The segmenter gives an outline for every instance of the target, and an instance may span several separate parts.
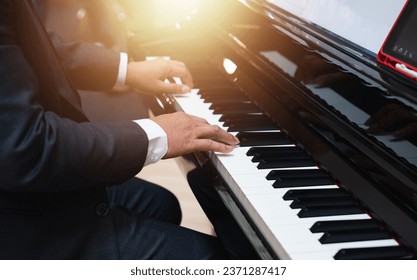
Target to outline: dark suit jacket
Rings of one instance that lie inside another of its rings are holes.
[[[147,151],[147,138],[145,132],[132,122],[102,123],[89,122],[82,111],[79,97],[75,88],[102,90],[109,89],[115,82],[118,66],[118,53],[91,45],[77,44],[63,44],[57,41],[55,49],[32,7],[29,0],[0,0],[0,228],[0,258],[7,259],[21,258],[28,259],[42,259],[117,258],[113,220],[115,212],[108,209],[105,186],[122,182],[138,173],[143,166]]]

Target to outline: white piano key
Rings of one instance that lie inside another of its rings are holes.
[[[256,163],[251,162],[250,158],[246,154],[251,147],[238,147],[230,154],[216,154],[217,157],[221,163],[228,171],[231,175],[242,174],[259,174],[259,170]]]
[[[300,219],[297,215],[300,209],[291,209],[289,205],[290,205],[292,201],[286,201],[282,199],[286,192],[294,188],[277,189],[273,188],[271,183],[269,186],[265,178],[265,182],[262,186],[256,183],[257,179],[247,180],[247,175],[239,175],[233,177],[240,189],[241,195],[247,196],[247,199],[260,215],[266,220],[269,226],[295,224],[297,223],[302,224],[308,224],[303,227],[308,230],[316,221],[329,220],[339,220],[362,219],[367,219],[371,218],[367,214],[355,215],[344,215],[325,217],[317,217]],[[295,188],[298,189],[330,188],[339,188],[335,185],[329,185],[327,186],[303,187]],[[251,183],[255,181],[255,185]]]
[[[248,196],[248,199],[259,214],[266,219],[271,221],[270,225],[276,224],[280,224],[280,221],[287,221],[293,218],[298,221],[308,218],[299,218],[297,215],[300,209],[293,209],[288,206],[291,204],[291,201],[286,201],[281,198],[283,193],[278,194],[270,193],[264,193],[262,194],[252,194]],[[241,192],[244,194],[244,191]]]
[[[216,154],[216,157],[219,163],[221,163],[228,171],[231,175],[248,174],[263,174],[267,171],[278,170],[286,170],[307,169],[311,169],[315,167],[309,166],[293,168],[278,168],[262,169],[258,169],[257,167],[259,163],[251,161],[251,157],[250,157],[245,154],[249,151],[250,147],[238,147],[230,154]],[[280,146],[274,145],[269,146],[272,147],[278,147]]]
[[[362,219],[371,219],[370,215],[364,214],[354,214],[352,215],[343,215],[329,216],[315,217],[303,218],[301,219],[297,217],[296,219],[284,217],[277,218],[273,216],[267,217],[269,221],[268,220],[268,224],[272,227],[285,227],[283,230],[285,232],[293,229],[287,227],[293,225],[301,225],[309,232],[311,227],[315,223],[321,221],[344,221]]]
[[[285,245],[286,250],[290,253],[293,252],[288,248],[294,248],[298,253],[299,249],[298,245],[292,246],[293,243],[297,244],[303,240],[310,239],[308,243],[313,242],[317,243],[319,238],[322,234],[312,234],[309,229],[316,221],[335,221],[357,219],[371,219],[367,214],[353,215],[345,215],[322,217],[316,217],[300,219],[297,215],[299,209],[291,209],[289,205],[291,201],[278,200],[287,190],[281,192],[279,196],[272,195],[269,193],[260,197],[256,195],[251,195],[248,198],[251,204],[265,221],[266,226],[273,231],[280,243]],[[338,250],[346,247],[339,247],[335,246]],[[363,243],[359,243],[363,246],[368,246]],[[315,235],[319,236],[319,237],[311,238]],[[307,243],[302,245],[306,247]],[[367,244],[374,246],[375,244]]]
[[[295,260],[302,260],[321,259],[321,260],[328,259],[334,259],[334,257],[338,251],[334,254],[335,250],[332,251],[318,252],[295,253],[291,254],[291,258]],[[342,249],[346,249],[365,248],[371,248],[374,246],[367,246],[365,245],[370,245],[369,243],[367,244],[363,244],[364,246],[353,247],[347,248],[343,247]],[[386,245],[379,243],[376,247],[395,246],[399,246],[398,244],[392,245]],[[395,243],[397,242],[392,242]]]
[[[192,115],[201,117],[206,119],[209,123],[219,125],[224,125],[219,122],[220,115],[214,115],[212,110],[209,109],[210,105],[209,103],[204,103],[198,94],[198,90],[193,89],[190,93],[182,95],[176,95],[176,101],[185,112]]]
[[[266,177],[271,170],[259,170],[259,176],[254,176],[250,174],[238,174],[234,175],[234,179],[237,184],[248,194],[265,193],[263,192],[270,193],[279,193],[283,195],[289,190],[294,189],[300,190],[301,189],[310,189],[338,188],[338,185],[321,185],[291,188],[274,188],[273,186],[274,180],[267,180]]]
[[[377,243],[370,241],[366,243],[362,241],[358,242],[352,242],[340,244],[334,244],[331,246],[325,246],[321,248],[322,244],[318,240],[322,235],[322,233],[313,234],[309,230],[314,223],[318,221],[336,221],[356,219],[371,219],[368,215],[364,214],[356,215],[346,215],[306,218],[300,219],[297,215],[299,209],[292,209],[288,206],[292,201],[276,201],[281,196],[275,196],[267,193],[268,201],[264,196],[257,201],[258,196],[254,195],[246,197],[261,217],[268,228],[273,231],[274,235],[285,248],[289,254],[301,252],[309,252],[313,251],[317,252],[326,251],[331,251],[327,255],[332,256],[339,250],[343,248],[357,247],[386,246],[396,244],[395,241]],[[309,244],[316,244],[310,247]]]
[[[291,254],[315,252],[318,253],[323,253],[327,252],[329,254],[329,258],[332,258],[338,251],[342,249],[361,248],[376,247],[397,246],[400,244],[394,239],[388,239],[367,241],[347,242],[338,243],[330,244],[322,244],[317,240],[309,240],[305,239],[306,242],[300,243],[296,243],[292,244],[287,242],[292,240],[290,237],[286,241],[284,237],[282,242],[286,242],[287,246],[287,251]]]
[[[287,243],[300,243],[305,234],[305,230],[309,231],[309,230],[314,223],[299,223],[295,224],[287,224],[286,227],[285,231],[280,229],[280,236],[286,236],[290,238],[292,240]],[[314,237],[318,240],[322,237],[324,233],[322,232],[314,233],[310,232],[309,234]],[[318,217],[316,221],[321,221]],[[340,221],[338,220],[333,220],[336,221]],[[345,215],[348,216],[350,215]],[[369,217],[368,220],[370,219]]]

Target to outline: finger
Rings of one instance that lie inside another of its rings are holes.
[[[196,132],[197,138],[202,139],[211,139],[216,141],[217,142],[223,143],[229,145],[236,145],[240,143],[239,139],[216,125],[206,125],[196,128]]]
[[[389,116],[387,117],[381,118],[378,120],[373,122],[372,125],[369,126],[368,131],[369,133],[373,134],[377,134],[382,132],[391,126],[395,123],[395,120]]]
[[[180,82],[178,82],[174,79],[176,78],[168,77],[167,77],[164,82],[166,84],[171,84],[171,86],[162,85],[160,84],[159,88],[163,89],[162,91],[166,93],[179,94],[183,94],[191,92],[191,90],[190,86],[187,85],[182,83],[182,81]],[[172,86],[175,85],[177,86]]]
[[[190,118],[202,124],[209,125],[208,121],[206,119],[193,115],[186,115]]]
[[[396,131],[393,135],[395,138],[399,139],[403,139],[417,132],[417,123],[413,123],[408,125],[407,126]]]
[[[199,151],[211,151],[223,153],[229,153],[233,151],[234,150],[234,146],[233,145],[229,145],[222,143],[216,141],[211,139],[196,139],[195,142],[195,149]]]
[[[390,104],[386,106],[385,106],[380,109],[369,118],[365,123],[365,125],[371,126],[374,122],[377,122],[380,118],[384,117],[391,112],[400,108],[400,106],[396,104]]]
[[[185,85],[168,82],[158,81],[157,84],[158,91],[162,93],[173,94],[182,94],[190,92],[190,88],[189,87]]]
[[[403,128],[398,128],[396,132],[393,134],[398,138],[402,138],[409,135],[411,131],[411,129],[415,129],[414,123],[415,125],[415,115],[410,111],[402,108],[394,111],[386,116],[386,117],[382,119],[380,123],[381,129],[385,130],[395,126],[400,126]]]
[[[198,121],[200,123],[209,124],[207,120],[201,117],[189,114],[182,112],[174,112],[176,113],[172,113],[173,116],[174,114],[176,118],[182,121],[190,121],[187,119],[192,119],[194,121]]]
[[[175,60],[171,60],[171,63],[179,67],[187,68],[184,62],[179,61]]]
[[[392,112],[390,112],[390,113],[380,117],[379,119],[374,121],[370,126],[368,130],[371,133],[379,133],[386,130],[395,125],[408,120],[410,116],[409,112],[407,111],[400,110],[396,110]]]
[[[176,61],[172,61],[172,62],[169,73],[167,74],[171,77],[178,77],[181,79],[182,83],[186,85],[190,88],[193,88],[193,81],[192,76],[188,69],[187,68],[184,63]]]

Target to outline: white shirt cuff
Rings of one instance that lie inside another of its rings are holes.
[[[128,57],[127,53],[121,52],[120,55],[119,66],[117,79],[115,84],[113,87],[114,90],[120,89],[125,86],[127,72],[128,62]]]
[[[157,124],[153,121],[149,119],[143,119],[139,120],[134,120],[134,122],[138,124],[146,133],[148,137],[149,142],[147,155],[144,166],[155,163],[162,159],[163,156],[167,153],[168,149],[168,141],[167,136],[164,130]]]

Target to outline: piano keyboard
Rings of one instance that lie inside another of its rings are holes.
[[[283,259],[392,259],[407,258],[409,254],[406,248],[400,245],[384,226],[368,214],[363,206],[346,190],[339,186],[328,173],[324,170],[276,124],[240,91],[224,81],[219,82],[211,81],[205,85],[200,82],[201,90],[193,89],[189,95],[175,95],[176,103],[184,112],[204,118],[210,123],[222,127],[238,137],[242,143],[230,154],[210,153],[210,157],[219,172],[262,235],[278,256]]]

